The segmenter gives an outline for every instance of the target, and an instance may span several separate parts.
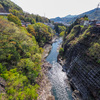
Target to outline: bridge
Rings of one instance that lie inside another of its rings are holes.
[[[4,13],[0,12],[0,16],[6,16],[10,14],[11,13]]]

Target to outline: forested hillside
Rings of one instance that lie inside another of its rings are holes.
[[[39,44],[39,46],[43,47],[45,44],[50,42],[51,41],[54,34],[54,32],[49,26],[45,25],[42,23],[36,23],[32,25],[29,25],[27,28],[27,29],[30,34],[31,32],[31,35],[34,35],[36,39]]]
[[[37,23],[38,22],[44,22],[42,23],[47,22],[51,22],[48,18],[42,17],[38,15],[30,14],[26,12],[23,11],[22,8],[17,5],[11,1],[9,0],[0,0],[0,12],[6,12],[4,11],[9,12],[13,14],[19,18],[19,19],[24,21],[27,22],[31,22],[29,23],[34,24],[33,20],[35,19]]]
[[[6,20],[2,18],[0,18],[0,77],[4,78],[6,80],[6,84],[4,87],[6,86],[5,90],[7,94],[5,94],[4,95],[4,91],[0,90],[0,92],[3,92],[0,96],[2,100],[3,98],[6,100],[7,98],[10,100],[18,99],[22,100],[25,99],[29,99],[31,100],[32,98],[36,99],[38,95],[36,92],[36,88],[37,89],[40,87],[35,82],[38,75],[41,71],[41,66],[40,68],[41,62],[41,53],[42,53],[40,48],[39,48],[38,44],[35,39],[35,37],[30,35],[25,28],[16,26],[15,24]],[[2,85],[3,87],[3,84]]]
[[[38,80],[42,79],[41,60],[41,56],[43,52],[43,49],[40,47],[43,47],[45,44],[50,42],[51,41],[54,34],[54,32],[49,26],[42,24],[45,22],[50,22],[50,20],[46,18],[42,17],[38,15],[31,14],[23,12],[23,11],[20,7],[9,0],[0,0],[0,12],[8,12],[12,13],[7,16],[0,16],[0,100],[37,100],[38,95],[37,91],[40,87],[38,82],[37,84],[37,80],[40,81]],[[22,26],[22,22],[30,22],[30,25],[24,26]]]

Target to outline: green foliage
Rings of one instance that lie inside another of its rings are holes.
[[[81,28],[84,28],[84,25],[80,25]]]
[[[42,17],[38,15],[31,14],[23,12],[20,16],[20,14],[18,15],[19,19],[20,19],[26,22],[30,22],[31,24],[35,24],[37,22],[47,23],[51,22],[48,18]]]
[[[87,15],[86,14],[83,18],[85,18],[83,19],[88,21],[89,20]]]
[[[81,47],[83,48],[84,46],[84,51],[83,51],[85,55],[86,55],[92,59],[93,60],[95,61],[93,62],[100,64],[100,44],[99,33],[99,29],[98,27],[94,27],[88,26],[89,27],[84,27],[80,25],[75,25],[75,22],[74,24],[70,26],[69,31],[67,28],[67,34],[65,34],[64,42],[63,46],[64,48],[68,47],[67,51],[68,50],[69,51],[75,47],[77,48],[79,46],[81,49]],[[79,20],[83,20],[85,17],[82,18],[77,20],[76,22],[77,24],[81,21]],[[63,52],[66,52],[66,49],[64,49],[65,51]],[[81,45],[82,43],[82,46],[79,45]],[[65,46],[67,47],[64,47]],[[81,50],[80,51],[81,53]]]
[[[64,36],[65,31],[62,31],[60,34],[60,36]]]
[[[17,16],[21,13],[17,10],[13,9],[9,9],[9,12],[16,16]]]
[[[2,66],[1,62],[0,64],[0,74],[4,73],[6,71],[6,67],[4,66]]]
[[[4,100],[8,99],[9,100],[36,100],[37,96],[38,96],[37,91],[36,93],[38,87],[39,87],[36,83],[36,79],[41,71],[41,66],[40,68],[41,62],[41,54],[42,49],[40,49],[35,39],[35,37],[30,35],[24,27],[20,27],[16,26],[13,22],[10,22],[2,18],[0,18],[0,77],[2,77],[6,80],[7,84],[6,88],[7,94],[6,94],[3,96]]]
[[[62,57],[63,55],[64,49],[62,48],[60,48],[59,53]]]
[[[4,10],[4,8],[0,3],[0,11]]]
[[[66,30],[66,28],[63,24],[55,23],[57,24],[53,24],[55,25],[54,30],[55,28],[56,33],[60,34],[61,32]]]
[[[36,22],[36,20],[34,18],[31,22],[31,24],[35,24]]]
[[[6,89],[7,93],[7,95],[4,95],[4,99],[12,100],[16,99],[14,100],[34,100],[32,99],[36,100],[38,96],[37,91],[37,90],[39,87],[36,83],[34,86],[30,85],[28,80],[26,76],[21,74],[20,75],[18,71],[17,73],[17,69],[12,69],[9,71],[7,71],[3,74],[2,75],[5,80],[6,78],[7,85]]]
[[[21,11],[23,10],[17,5],[10,0],[0,0],[0,4],[2,4],[2,5],[7,12],[10,10],[8,9],[15,9]]]
[[[76,26],[74,26],[74,28],[71,30],[71,32],[68,34],[66,42],[70,42],[68,44],[71,44],[72,47],[74,45],[86,38],[89,36],[90,36],[90,28],[89,27],[85,29],[85,28],[81,28],[80,25],[76,25]],[[82,34],[79,33],[84,32]],[[72,34],[72,33],[74,33]],[[76,28],[75,27],[76,27]],[[75,29],[74,29],[75,28]],[[84,31],[83,30],[84,30]]]
[[[30,32],[32,30],[32,31],[35,30],[35,37],[36,37],[37,42],[39,43],[39,46],[44,46],[45,43],[49,42],[52,39],[52,36],[53,36],[53,30],[50,27],[42,23],[37,23],[33,25],[33,29],[32,26],[30,26],[30,31],[28,26],[28,31]],[[33,34],[33,32],[31,32]],[[32,28],[32,29],[31,28]]]
[[[64,26],[58,26],[59,32],[60,34],[61,32],[66,30],[66,27]]]
[[[37,77],[41,69],[42,68],[38,65],[36,65],[39,61],[40,57],[37,55],[38,56],[34,56],[35,63],[31,61],[32,60],[28,58],[26,59],[21,59],[20,62],[19,61],[17,65],[19,72],[21,69],[21,73],[22,73],[27,76],[27,78],[31,81],[29,82],[34,82],[36,77]]]
[[[48,18],[42,17],[38,15],[31,14],[24,12],[23,12],[22,8],[17,5],[10,0],[0,0],[0,4],[3,5],[0,7],[3,7],[6,11],[11,13],[16,16],[21,20],[22,20],[26,22],[30,22],[31,24],[35,24],[35,22],[40,22],[45,23],[43,22],[47,23],[51,22]]]
[[[99,63],[100,65],[100,59],[96,61],[98,62],[96,63]]]
[[[73,27],[71,31],[67,36],[66,39],[67,37],[67,41],[69,41],[73,39],[73,37],[74,39],[76,35],[78,35],[81,29],[80,25],[77,25]]]
[[[28,25],[27,29],[29,33],[30,33],[34,36],[36,36],[36,33],[34,27],[33,29],[33,25]]]
[[[99,64],[100,62],[100,44],[98,43],[93,43],[89,49],[89,55],[95,59]]]
[[[19,18],[11,14],[8,15],[8,20],[13,22],[18,25],[21,26],[21,22]]]
[[[80,24],[80,20],[78,19],[76,19],[76,21],[68,27],[67,27],[66,31],[68,35],[69,34],[75,25],[79,25]],[[66,37],[66,36],[65,35],[65,37]],[[65,38],[64,37],[64,39],[65,39]]]

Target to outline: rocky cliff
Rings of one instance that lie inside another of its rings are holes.
[[[73,94],[75,100],[100,100],[100,28],[98,27],[86,27],[78,25],[77,25],[75,26],[74,26],[70,33],[66,34],[64,39],[63,46],[64,51],[63,53],[63,57],[65,61],[65,66],[70,83],[74,91],[78,90],[77,91],[79,92],[78,95],[75,95]],[[76,99],[79,94],[79,97],[80,95],[82,99]]]

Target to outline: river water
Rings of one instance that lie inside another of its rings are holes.
[[[72,97],[72,92],[70,87],[68,83],[66,73],[62,71],[62,66],[58,63],[57,62],[57,58],[58,54],[57,49],[60,45],[62,42],[62,38],[58,38],[52,45],[52,49],[50,53],[46,59],[46,61],[47,61],[53,65],[53,67],[49,70],[48,75],[50,81],[52,85],[52,90],[51,91],[55,98],[55,100],[73,100]]]

